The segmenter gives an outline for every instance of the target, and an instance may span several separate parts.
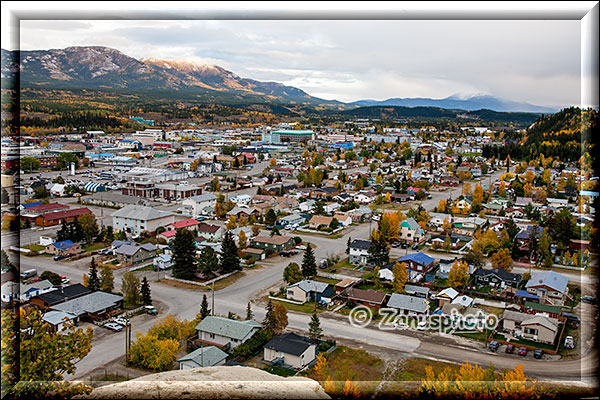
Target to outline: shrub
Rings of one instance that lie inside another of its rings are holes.
[[[293,237],[293,239],[296,245],[300,245],[298,244],[302,243],[302,238],[298,237],[300,236],[297,236]]]
[[[232,355],[233,358],[245,358],[250,357],[262,348],[273,336],[271,332],[265,329],[261,329],[254,334],[250,339],[238,346],[233,350]]]

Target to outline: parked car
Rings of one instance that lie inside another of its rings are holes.
[[[295,249],[300,250],[306,250],[306,246],[304,245],[300,245],[295,247],[297,248]]]
[[[396,248],[400,246],[400,242],[396,241],[394,242],[392,242],[391,247]]]
[[[544,352],[542,349],[536,349],[533,354],[534,358],[538,359],[542,359]]]
[[[574,338],[571,336],[567,336],[565,337],[564,348],[567,349],[572,349],[575,347]]]
[[[518,355],[522,356],[526,356],[528,352],[528,349],[525,347],[520,347],[518,351]]]
[[[151,315],[157,315],[158,312],[157,311],[153,306],[145,306],[145,312]]]
[[[128,324],[128,320],[125,318],[121,317],[117,317],[116,319],[115,317],[114,323],[116,323],[120,325],[125,326]]]
[[[405,323],[401,322],[396,322],[395,325],[396,328],[399,329],[409,329],[409,325]]]
[[[61,284],[66,284],[70,283],[70,279],[65,276],[60,276],[61,278]]]
[[[53,260],[58,261],[63,259],[66,258],[64,255],[57,255],[53,257]]]
[[[513,354],[514,353],[515,347],[514,345],[508,344],[506,347],[505,352],[511,354]]]
[[[418,323],[417,328],[418,330],[422,331],[426,330],[427,326],[428,325],[426,321],[422,321]]]
[[[494,352],[496,352],[500,346],[500,343],[496,341],[491,341],[489,344],[489,349]]]
[[[585,303],[590,304],[596,304],[596,298],[593,296],[585,295],[587,296],[582,296],[580,300]]]
[[[576,315],[572,313],[565,312],[561,312],[560,316],[562,316],[566,318],[568,322],[572,324],[577,325],[580,323],[580,318]]]
[[[103,325],[104,327],[114,331],[118,332],[122,331],[123,327],[123,326],[117,323],[111,322],[110,322]]]

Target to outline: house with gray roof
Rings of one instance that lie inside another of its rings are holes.
[[[401,294],[393,293],[388,300],[387,307],[397,309],[399,314],[412,315],[429,315],[429,301],[423,298]]]
[[[83,320],[96,321],[106,319],[111,311],[119,309],[122,307],[123,297],[119,295],[98,291],[49,307],[52,310],[60,311],[72,314]]]
[[[207,346],[199,348],[192,352],[178,359],[180,370],[203,367],[208,367],[224,365],[228,354],[215,346]]]
[[[540,303],[544,304],[557,305],[562,306],[566,300],[571,298],[568,293],[568,278],[565,276],[551,270],[549,271],[536,271],[532,273],[531,277],[524,287],[530,295],[538,296]]]
[[[199,195],[190,197],[184,200],[182,204],[186,207],[189,208],[194,216],[205,215],[205,209],[214,209],[217,201],[217,196],[213,193],[206,193]]]
[[[517,337],[520,337],[542,343],[553,344],[559,329],[559,320],[544,314],[530,314],[507,310],[502,314],[501,321],[503,331],[507,332]]]
[[[331,298],[333,295],[333,286],[327,283],[307,279],[286,287],[286,298],[304,303],[308,301],[320,301],[324,297]]]
[[[46,280],[35,282],[28,284],[20,284],[20,297],[21,301],[28,301],[32,298],[36,296],[56,290],[56,288],[50,281]]]
[[[253,320],[239,321],[222,317],[212,316],[208,316],[201,321],[196,327],[198,334],[198,340],[204,343],[222,348],[232,349],[243,343],[251,337],[257,331],[262,328],[263,325]]]
[[[118,257],[120,264],[137,264],[154,259],[156,255],[157,247],[150,243],[146,243],[141,245],[137,244],[124,244],[115,249],[114,254]]]
[[[132,234],[139,235],[142,231],[153,232],[160,227],[164,227],[178,220],[185,219],[182,215],[160,210],[150,207],[135,205],[129,205],[120,209],[112,214],[113,220],[113,227],[114,231],[124,231]]]
[[[78,319],[77,316],[71,313],[67,312],[51,310],[42,315],[42,320],[50,324],[55,332],[59,332],[63,330],[66,323],[69,322],[77,322]]]

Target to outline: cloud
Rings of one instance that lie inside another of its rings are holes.
[[[512,100],[559,107],[578,103],[580,98],[580,22],[563,20],[511,21],[489,20],[482,21],[420,20],[375,21],[273,20],[238,20],[114,21],[91,20],[87,21],[21,21],[21,49],[59,48],[74,45],[103,45],[115,48],[135,58],[149,57],[171,59],[186,59],[217,64],[243,77],[260,80],[277,81],[298,87],[315,96],[350,101],[367,98],[384,99],[391,97],[428,97],[441,98],[459,92],[483,92]]]

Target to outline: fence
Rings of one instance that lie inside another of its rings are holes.
[[[237,273],[241,271],[233,271],[235,272],[228,273],[226,274],[205,282],[198,282],[182,279],[176,278],[172,276],[165,276],[165,279],[171,280],[183,283],[193,284],[195,285],[204,287],[209,286],[213,283]]]

